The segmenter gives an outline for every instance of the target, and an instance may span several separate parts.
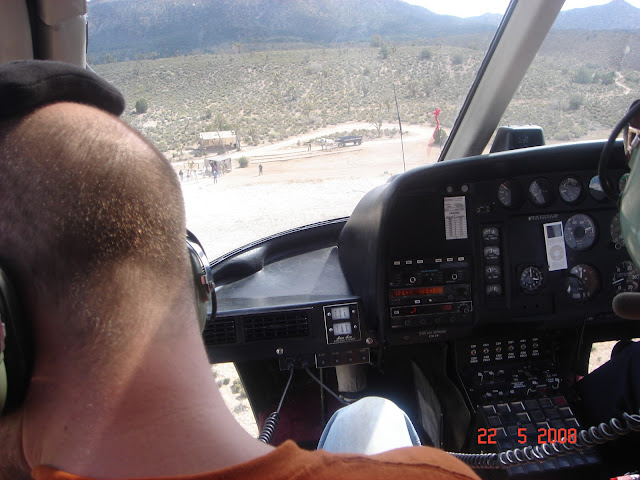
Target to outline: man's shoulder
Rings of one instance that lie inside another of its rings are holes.
[[[313,451],[301,449],[293,441],[287,441],[266,455],[241,464],[216,471],[197,475],[181,477],[163,477],[163,480],[281,480],[289,479],[304,480],[308,479],[319,480],[371,480],[395,478],[406,480],[428,478],[432,480],[479,480],[478,476],[466,465],[443,451],[428,447],[407,447],[370,456],[347,454],[335,454],[320,450]],[[46,467],[38,467],[32,472],[34,480],[91,480]]]

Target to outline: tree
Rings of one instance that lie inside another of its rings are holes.
[[[378,48],[382,46],[383,45],[383,41],[382,37],[378,34],[374,34],[371,39],[370,41],[370,45],[373,47]]]
[[[589,84],[593,82],[594,76],[590,70],[587,67],[583,66],[578,69],[578,70],[574,76],[573,81],[580,84]]]
[[[569,110],[574,111],[578,110],[584,103],[584,98],[582,95],[576,94],[577,95],[572,95],[569,99]]]
[[[137,100],[135,104],[136,113],[140,114],[145,113],[147,112],[148,108],[148,103],[146,99],[142,98],[138,100]]]
[[[430,49],[428,48],[423,48],[420,54],[420,59],[423,60],[430,60],[432,57],[432,53]]]
[[[385,45],[382,46],[379,51],[379,54],[382,59],[387,59],[391,53],[392,51],[391,47],[390,46],[385,44]]]
[[[371,125],[376,129],[377,133],[377,137],[381,137],[382,133],[381,133],[383,122],[382,115],[380,111],[379,110],[375,110],[370,113],[369,120],[370,125]]]

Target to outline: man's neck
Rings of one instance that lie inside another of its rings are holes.
[[[165,476],[206,472],[234,465],[268,453],[272,448],[254,439],[237,423],[224,403],[209,366],[196,328],[193,332],[187,332],[168,345],[139,345],[113,361],[123,366],[114,372],[88,372],[82,382],[65,383],[62,379],[75,378],[68,372],[49,372],[33,379],[32,386],[37,399],[46,397],[47,401],[26,410],[24,437],[26,457],[32,468],[42,463],[75,474],[103,478]],[[100,378],[100,386],[91,381],[91,377]]]

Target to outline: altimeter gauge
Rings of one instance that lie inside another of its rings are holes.
[[[627,260],[616,264],[615,271],[612,276],[612,285],[614,288],[616,293],[629,292],[635,292],[639,290],[640,282],[640,274],[632,261]]]

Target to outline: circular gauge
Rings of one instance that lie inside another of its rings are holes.
[[[485,261],[490,262],[496,261],[500,259],[500,248],[497,246],[486,246],[485,248],[484,246],[483,254]]]
[[[517,208],[521,205],[522,201],[522,194],[520,185],[518,182],[510,180],[505,180],[499,185],[497,194],[499,202],[506,208]]]
[[[629,292],[635,292],[639,290],[640,282],[640,274],[635,266],[630,260],[620,262],[616,265],[614,274],[612,276],[612,284],[616,292],[616,293]]]
[[[537,290],[542,286],[543,280],[543,273],[538,267],[534,266],[527,266],[522,272],[520,276],[520,287],[524,292],[531,293]]]
[[[592,177],[589,183],[589,192],[593,198],[599,201],[603,200],[607,197],[603,190],[599,177],[597,176]]]
[[[567,245],[573,250],[582,251],[589,249],[595,242],[597,233],[594,220],[584,214],[576,214],[568,219],[564,228],[564,238]]]
[[[620,221],[620,214],[616,213],[612,220],[610,224],[610,233],[612,241],[615,244],[615,248],[618,249],[622,248],[624,245],[624,240],[621,226]]]
[[[627,183],[629,177],[629,173],[624,173],[619,180],[618,185],[620,194],[621,193],[623,193]]]
[[[544,178],[538,178],[533,180],[529,186],[528,193],[529,200],[535,205],[539,207],[544,207],[549,205],[553,199],[553,188],[551,182]]]
[[[574,204],[578,202],[582,197],[583,189],[582,184],[579,179],[570,176],[563,179],[560,184],[559,188],[559,192],[561,199],[565,202],[569,204]]]
[[[567,293],[570,298],[574,300],[585,301],[590,299],[597,293],[600,288],[600,281],[598,273],[596,269],[588,265],[580,264],[571,268],[567,280]]]

